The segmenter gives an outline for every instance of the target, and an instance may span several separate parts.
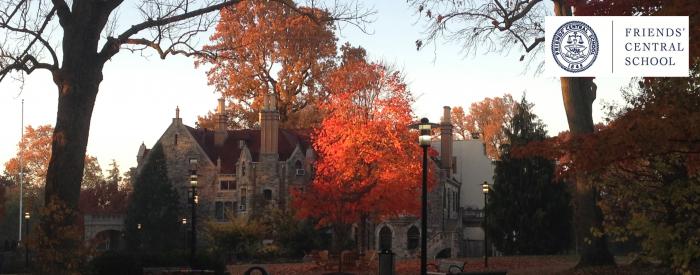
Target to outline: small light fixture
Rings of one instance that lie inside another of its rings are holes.
[[[488,193],[490,188],[488,183],[485,180],[482,185],[482,191],[485,195],[486,194]]]
[[[182,219],[181,221],[183,225],[187,224],[187,219],[186,218],[182,218]]]
[[[139,229],[139,231],[142,227],[141,223],[138,223],[137,225],[137,229]]]
[[[198,204],[198,195],[195,195],[194,198],[194,203],[197,204]]]
[[[30,218],[30,214],[29,212],[25,212],[24,214],[24,218],[25,220],[29,220]]]
[[[195,170],[191,170],[190,180],[190,184],[192,187],[196,187],[198,183],[198,178],[197,171]]]

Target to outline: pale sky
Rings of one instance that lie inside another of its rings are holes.
[[[426,116],[432,121],[439,121],[443,106],[467,106],[485,98],[511,93],[516,100],[526,91],[530,102],[535,104],[535,112],[547,125],[551,136],[568,128],[563,106],[558,78],[535,76],[530,72],[523,73],[524,64],[519,62],[520,50],[515,48],[509,56],[481,52],[465,57],[458,45],[440,43],[416,52],[414,41],[422,37],[422,25],[417,24],[413,9],[403,1],[378,1],[364,0],[365,6],[372,7],[378,12],[369,28],[372,34],[365,34],[350,26],[343,28],[339,36],[338,46],[346,42],[365,47],[371,58],[393,64],[405,74],[410,89],[417,98],[414,108],[416,117]],[[172,56],[163,61],[152,53],[147,57],[122,51],[106,64],[91,123],[88,153],[97,157],[104,169],[115,158],[123,170],[136,165],[137,148],[143,142],[150,148],[167,128],[175,114],[175,108],[179,105],[184,123],[193,127],[197,116],[215,108],[217,95],[212,87],[208,86],[204,69],[194,69],[193,59],[180,56]],[[39,71],[27,77],[22,91],[16,82],[0,82],[0,164],[5,164],[16,152],[21,130],[21,99],[25,100],[25,125],[54,124],[57,110],[57,91],[48,71]],[[623,78],[597,78],[597,98],[593,106],[595,123],[602,120],[602,102],[621,101],[620,88],[627,85],[631,79]]]

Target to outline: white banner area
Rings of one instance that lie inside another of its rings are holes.
[[[547,16],[545,20],[545,73],[550,76],[599,77],[687,77],[689,73],[689,21],[687,16]]]

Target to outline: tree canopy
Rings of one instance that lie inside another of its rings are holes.
[[[335,66],[336,48],[335,26],[332,21],[317,22],[305,14],[312,14],[321,19],[329,16],[327,11],[310,7],[293,7],[286,4],[275,2],[242,1],[237,4],[223,10],[215,33],[211,38],[212,44],[205,46],[204,50],[212,53],[199,59],[197,64],[211,64],[208,74],[209,84],[229,100],[228,111],[237,126],[250,127],[257,124],[257,111],[262,107],[264,95],[271,95],[276,97],[282,125],[297,127],[306,127],[310,125],[294,125],[301,120],[297,118],[304,109],[325,97],[320,84],[321,79]]]
[[[414,101],[399,72],[390,70],[384,65],[366,61],[362,51],[351,47],[343,47],[344,52],[352,51],[356,54],[348,54],[342,65],[328,77],[328,87],[331,91],[329,101],[321,106],[328,113],[314,135],[314,148],[318,155],[313,183],[295,201],[299,207],[299,215],[305,217],[312,216],[320,219],[320,224],[351,224],[363,218],[376,219],[393,215],[414,213],[418,210],[420,185],[420,148],[416,142],[417,134],[409,131],[408,126],[412,120],[410,104]]]

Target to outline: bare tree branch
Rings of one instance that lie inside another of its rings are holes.
[[[416,41],[416,45],[418,49],[441,38],[451,41],[457,41],[463,44],[463,48],[466,54],[474,53],[480,48],[484,48],[488,52],[507,52],[517,44],[526,53],[538,52],[538,48],[544,41],[544,31],[543,27],[544,17],[548,12],[541,0],[508,0],[464,1],[414,0],[410,0],[408,4],[417,9],[417,13],[425,20],[425,37]],[[520,59],[524,60],[525,54]]]
[[[99,55],[104,62],[117,53],[122,44],[125,44],[130,37],[146,29],[160,26],[164,26],[169,24],[203,15],[211,12],[220,10],[222,8],[236,4],[240,2],[239,0],[230,0],[217,4],[208,6],[191,11],[176,15],[173,15],[156,19],[149,19],[144,22],[134,25],[115,38],[110,37],[103,47],[99,54]]]

